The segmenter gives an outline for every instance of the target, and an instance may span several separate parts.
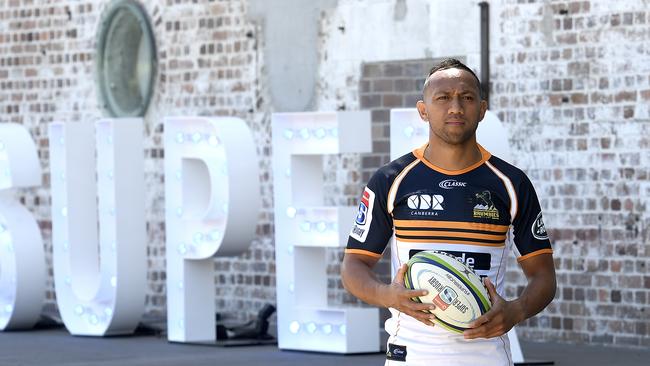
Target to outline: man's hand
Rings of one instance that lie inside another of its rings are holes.
[[[464,338],[466,339],[498,337],[506,333],[519,322],[525,319],[525,312],[522,306],[517,300],[511,301],[507,301],[497,294],[495,287],[486,276],[484,283],[488,291],[492,305],[491,309],[486,313],[477,319],[469,325],[469,330],[464,331]]]
[[[384,291],[385,295],[385,306],[393,308],[410,316],[418,320],[427,325],[432,326],[434,325],[433,321],[436,317],[428,311],[435,310],[435,305],[431,304],[425,304],[414,301],[412,298],[428,295],[428,291],[424,290],[410,290],[405,287],[404,281],[404,277],[408,267],[407,264],[403,264],[397,273],[391,284],[386,287]]]
[[[341,267],[342,283],[347,290],[355,296],[367,303],[378,306],[393,308],[408,315],[429,326],[433,326],[435,317],[430,311],[436,308],[433,304],[422,304],[411,299],[427,295],[427,290],[409,290],[404,285],[404,276],[408,268],[407,264],[402,265],[392,282],[388,284],[378,280],[372,270],[380,258],[346,252]]]

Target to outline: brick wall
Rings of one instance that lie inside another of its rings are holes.
[[[262,83],[257,27],[246,20],[247,1],[150,0],[142,3],[151,19],[159,58],[159,68],[152,102],[145,117],[145,180],[148,187],[146,201],[148,272],[147,277],[146,312],[165,314],[165,269],[162,118],[169,115],[237,116],[248,122],[257,145],[260,161],[263,201],[261,216],[250,220],[257,223],[257,236],[248,251],[236,258],[215,259],[215,281],[217,310],[240,320],[252,318],[265,302],[275,303],[270,162],[270,129],[267,99]],[[0,0],[0,122],[19,122],[29,129],[36,143],[44,172],[43,187],[19,190],[20,199],[36,216],[44,237],[49,274],[47,288],[47,304],[55,305],[51,264],[51,233],[47,125],[51,121],[91,122],[101,117],[94,82],[95,44],[99,18],[109,1]]]
[[[491,106],[508,128],[516,164],[527,172],[537,188],[554,245],[559,284],[557,299],[545,312],[519,326],[520,337],[537,340],[562,340],[583,343],[650,346],[650,282],[649,215],[646,209],[650,156],[648,152],[650,81],[648,77],[650,35],[647,31],[650,15],[639,0],[537,1],[491,0]],[[248,122],[258,146],[263,211],[257,221],[257,236],[247,252],[236,258],[215,260],[216,308],[241,319],[252,317],[263,302],[275,302],[274,254],[270,154],[270,105],[265,80],[261,27],[247,20],[247,0],[147,0],[142,3],[151,17],[158,49],[159,67],[153,100],[145,118],[145,140],[147,196],[148,267],[147,312],[165,313],[162,116],[183,114],[239,116]],[[100,117],[94,82],[94,51],[98,19],[109,1],[0,0],[0,121],[25,124],[36,142],[44,171],[44,186],[18,192],[22,201],[36,216],[43,231],[47,253],[51,253],[51,235],[47,126],[50,121],[88,122]],[[421,82],[434,60],[425,48],[407,47],[381,51],[383,59],[366,60],[351,54],[331,63],[333,48],[321,49],[317,101],[321,109],[370,109],[372,114],[373,153],[360,155],[345,155],[328,159],[326,177],[326,203],[356,205],[361,189],[376,167],[388,161],[389,108],[413,106],[419,95]],[[322,48],[327,40],[360,39],[358,24],[371,0],[340,1],[339,8],[322,15]],[[341,288],[338,276],[341,249],[329,251],[330,302],[361,305]],[[507,295],[514,298],[525,282],[513,262],[508,277]],[[55,303],[51,276],[48,281],[48,304]],[[388,280],[388,262],[382,262],[378,271]],[[391,12],[394,5],[382,0],[380,6]],[[384,30],[402,32],[402,26]],[[373,47],[372,42],[364,42],[361,47]],[[51,270],[51,254],[46,257]],[[467,59],[475,60],[468,50]]]
[[[650,18],[644,3],[637,1],[560,1],[544,2],[500,1],[492,7],[495,31],[491,64],[491,105],[509,130],[516,164],[526,170],[537,189],[554,246],[559,287],[556,299],[543,314],[524,323],[519,329],[522,337],[539,340],[550,339],[584,343],[650,346],[650,250],[648,244],[650,217],[647,211],[648,193],[648,146],[650,84],[648,75],[650,36],[647,31]],[[521,290],[524,280],[510,273],[508,278],[519,286],[509,288],[508,295],[513,296]]]
[[[92,24],[97,18],[98,7],[91,0],[72,3],[6,0],[0,2],[0,121],[19,123],[28,128],[36,144],[43,169],[43,186],[19,191],[20,199],[36,216],[44,238],[49,275],[47,281],[47,298],[49,303],[53,302],[54,296],[51,266],[51,232],[47,124],[53,121],[79,121],[92,120],[99,117],[91,73],[94,51],[92,44],[94,30]]]

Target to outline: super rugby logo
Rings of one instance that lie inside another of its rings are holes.
[[[369,204],[370,194],[367,188],[366,188],[363,193],[360,204],[359,205],[359,210],[356,219],[356,223],[360,225],[364,225],[366,221],[367,217],[368,208]]]
[[[458,296],[454,290],[449,287],[445,286],[443,290],[434,298],[432,302],[438,307],[444,311],[451,305]]]
[[[531,228],[532,233],[535,238],[539,240],[544,240],[548,239],[548,235],[542,218],[542,214],[540,210]]]
[[[372,219],[372,213],[375,195],[373,191],[366,186],[361,198],[357,215],[350,236],[361,242],[365,242]]]
[[[467,182],[461,182],[454,179],[449,179],[439,182],[439,187],[448,190],[456,188],[462,188],[467,186]]]
[[[422,194],[418,195],[412,195],[408,197],[407,204],[410,209],[418,210],[443,210],[442,202],[444,201],[444,197],[441,195],[435,195]]]

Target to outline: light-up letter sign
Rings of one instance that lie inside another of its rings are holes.
[[[50,164],[52,203],[54,281],[59,312],[68,331],[74,335],[97,336],[132,333],[143,313],[146,281],[146,242],[144,212],[144,178],[143,123],[141,119],[104,119],[95,123],[53,123],[49,125]]]
[[[428,142],[429,125],[422,121],[416,108],[391,109],[390,132],[390,139],[391,161]],[[479,124],[477,131],[477,141],[488,151],[500,158],[511,163],[511,155],[507,132],[496,115],[490,111],[487,111],[483,119]],[[508,333],[514,362],[523,362],[523,356],[516,332],[514,327]]]
[[[286,349],[344,353],[374,352],[379,350],[379,314],[377,308],[328,308],[327,295],[326,247],[341,247],[346,245],[351,226],[356,215],[356,207],[328,207],[323,204],[323,155],[350,152],[371,152],[371,133],[369,112],[316,113],[285,113],[273,114],[272,127],[275,221],[276,276],[279,348]]]
[[[214,256],[226,256],[239,254],[248,248],[255,235],[260,205],[259,164],[255,147],[251,133],[244,121],[237,118],[178,117],[165,119],[165,187],[167,286],[167,314],[168,340],[174,342],[203,342],[210,343],[216,341],[215,314]]]
[[[39,318],[45,295],[45,281],[46,277],[44,248],[39,228],[32,214],[14,198],[14,188],[36,186],[41,185],[41,169],[35,145],[28,131],[21,125],[3,122],[0,126],[0,330],[31,328]]]

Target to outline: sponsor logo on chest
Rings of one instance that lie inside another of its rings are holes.
[[[448,190],[456,188],[463,188],[467,187],[467,183],[465,182],[458,181],[454,179],[446,179],[448,180],[444,180],[439,183],[439,187]]]
[[[485,218],[489,219],[498,220],[499,218],[499,212],[492,201],[491,192],[487,190],[480,192],[475,194],[475,200],[476,204],[473,209],[473,218]]]
[[[470,268],[475,271],[489,271],[491,268],[491,262],[492,258],[490,253],[479,252],[463,251],[441,250],[441,251],[454,256],[457,259],[466,265]],[[409,252],[409,258],[423,250],[424,249],[411,249]]]
[[[444,202],[444,198],[442,195],[430,194],[415,194],[408,197],[407,202],[407,206],[412,210],[410,214],[413,216],[437,216],[439,211],[445,210],[442,204]]]

